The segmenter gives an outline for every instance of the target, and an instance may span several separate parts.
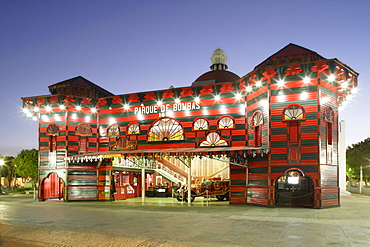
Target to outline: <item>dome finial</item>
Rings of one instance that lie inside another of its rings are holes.
[[[212,63],[211,67],[210,65],[211,70],[225,70],[229,67],[226,64],[227,57],[226,56],[223,50],[219,48],[217,48],[213,53],[211,59]]]

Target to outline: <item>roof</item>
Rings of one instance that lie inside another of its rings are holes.
[[[208,84],[222,83],[225,82],[236,82],[240,80],[240,77],[234,73],[229,71],[223,70],[213,70],[215,71],[210,71],[203,74],[196,79],[192,84],[192,86],[196,86]]]
[[[73,78],[51,85],[48,87],[50,92],[50,93],[54,94],[57,93],[58,89],[59,88],[65,85],[76,85],[88,88],[91,88],[105,96],[113,96],[115,95],[92,82],[81,76],[78,76]]]
[[[326,59],[320,55],[316,52],[303,47],[292,43],[289,43],[289,44],[272,55],[256,66],[255,68],[261,66],[269,60],[273,58],[278,58],[288,56],[299,55],[312,53],[316,55],[319,59]]]

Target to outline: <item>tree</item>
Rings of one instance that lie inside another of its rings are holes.
[[[13,161],[13,165],[15,166],[15,170],[17,174],[23,178],[31,178],[31,182],[34,188],[36,188],[36,185],[38,181],[38,152],[35,148],[30,150],[26,149],[21,151]]]
[[[11,185],[12,181],[15,177],[15,168],[12,161],[15,158],[11,156],[6,156],[2,158],[4,160],[4,164],[1,171],[2,177],[7,177],[7,179],[9,182],[9,186]]]
[[[347,148],[346,152],[346,156],[347,172],[351,167],[351,172],[349,172],[354,178],[358,178],[360,173],[360,167],[370,166],[370,138],[365,139],[365,140],[358,143],[354,144],[350,147]],[[363,169],[363,177],[369,179],[370,175],[370,169]]]

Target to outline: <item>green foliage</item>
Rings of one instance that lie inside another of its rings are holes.
[[[29,176],[31,179],[31,183],[35,186],[38,180],[38,151],[35,149],[28,150],[26,149],[21,151],[13,161],[13,163],[15,166],[16,173],[20,176],[24,178],[28,178]]]
[[[346,155],[347,173],[348,175],[352,175],[352,178],[359,178],[360,170],[361,165],[363,167],[370,166],[370,138],[365,139],[365,140],[358,143],[354,144],[350,147],[347,148]],[[370,178],[370,168],[366,168],[364,169],[363,170],[363,176],[366,180]]]

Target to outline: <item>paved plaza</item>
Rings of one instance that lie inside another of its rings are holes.
[[[197,198],[191,206],[175,201],[171,198],[147,198],[144,204],[137,198],[122,201],[104,202],[70,202],[66,203],[55,201],[38,202],[32,200],[32,196],[26,195],[10,196],[12,195],[0,196],[0,246],[105,246],[138,246],[142,247],[193,246],[280,246],[284,247],[295,246],[370,246],[370,196],[353,195],[341,196],[341,207],[322,209],[284,207],[280,208],[271,208],[249,205],[228,205],[227,201],[221,202]]]

